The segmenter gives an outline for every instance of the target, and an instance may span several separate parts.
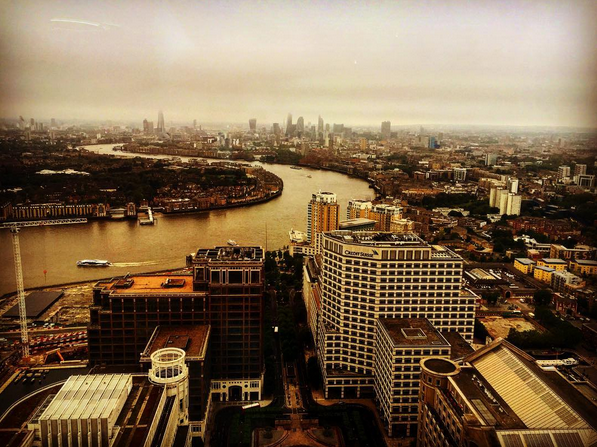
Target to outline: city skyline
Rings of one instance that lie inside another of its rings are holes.
[[[568,4],[511,1],[497,6],[488,2],[439,4],[390,3],[351,5],[335,2],[315,5],[299,3],[293,7],[254,3],[157,5],[140,10],[135,2],[98,8],[86,4],[31,1],[7,6],[2,22],[2,40],[6,58],[0,72],[4,87],[0,115],[7,117],[30,116],[139,121],[162,108],[171,121],[226,122],[247,122],[248,117],[255,117],[258,123],[275,123],[289,111],[314,123],[319,114],[328,122],[343,122],[349,125],[378,126],[383,121],[391,121],[393,126],[421,124],[564,127],[595,127],[595,31],[589,20],[595,15],[595,3],[578,1]]]

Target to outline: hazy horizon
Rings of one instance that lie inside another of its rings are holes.
[[[597,1],[422,2],[244,2],[119,2],[29,1],[4,3],[0,42],[4,57],[0,69],[2,85],[0,116],[43,119],[73,117],[79,120],[140,122],[145,118],[156,123],[158,109],[164,110],[166,122],[245,123],[252,117],[260,124],[284,123],[288,112],[315,125],[320,114],[326,123],[343,123],[348,126],[375,127],[387,119],[396,127],[408,125],[565,128],[597,128],[597,32],[592,20],[597,14]]]

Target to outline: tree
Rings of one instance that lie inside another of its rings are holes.
[[[533,300],[535,304],[536,305],[541,306],[545,306],[549,305],[552,301],[552,294],[550,290],[548,289],[540,289],[535,292],[533,296]]]

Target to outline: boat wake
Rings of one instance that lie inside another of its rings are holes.
[[[112,265],[114,267],[129,267],[146,266],[157,265],[161,263],[162,262],[158,260],[154,260],[152,261],[128,262],[113,262]]]

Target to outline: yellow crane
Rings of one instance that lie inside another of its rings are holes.
[[[86,218],[74,218],[70,219],[42,220],[38,221],[8,222],[0,224],[0,229],[5,228],[10,230],[12,236],[17,292],[19,308],[22,352],[24,358],[29,356],[29,345],[26,308],[21,257],[20,253],[19,232],[22,227],[33,227],[58,225],[84,223],[88,222]]]

